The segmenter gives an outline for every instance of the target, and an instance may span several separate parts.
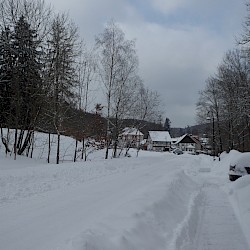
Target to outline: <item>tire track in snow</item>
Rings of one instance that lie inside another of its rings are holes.
[[[190,199],[188,208],[188,212],[183,221],[180,223],[178,225],[175,229],[173,238],[170,243],[168,247],[169,250],[184,250],[189,249],[189,247],[193,244],[194,240],[194,236],[195,236],[198,229],[200,215],[201,213],[201,205],[203,202],[203,193],[201,188],[200,190],[196,192],[192,195]]]

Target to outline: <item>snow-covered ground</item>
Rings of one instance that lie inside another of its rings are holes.
[[[136,152],[131,152],[132,158],[126,158],[103,160],[104,152],[98,151],[91,156],[91,161],[72,163],[64,163],[59,165],[47,164],[43,161],[21,157],[15,161],[0,155],[0,249],[7,250],[129,250],[234,250],[249,250],[250,240],[250,176],[245,176],[232,183],[228,179],[228,166],[235,153],[223,154],[220,161],[214,161],[210,156],[202,155],[175,155],[171,153],[159,153],[140,151],[139,157],[135,157]]]

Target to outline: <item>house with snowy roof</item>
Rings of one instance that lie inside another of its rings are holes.
[[[179,138],[174,144],[174,145],[183,151],[185,151],[192,154],[196,154],[197,151],[201,149],[201,144],[199,140],[195,137],[191,135],[187,134],[185,134]]]
[[[168,131],[149,131],[147,142],[147,148],[148,150],[159,151],[170,151],[171,145],[171,137]]]
[[[132,147],[138,147],[143,140],[144,136],[145,135],[136,128],[131,127],[125,127],[119,137],[119,142],[120,146],[127,147],[127,146]]]

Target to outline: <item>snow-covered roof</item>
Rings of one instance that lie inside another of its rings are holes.
[[[173,137],[175,138],[171,138],[171,142],[175,142],[174,143],[180,138],[178,137]]]
[[[152,141],[166,141],[171,142],[171,137],[168,131],[149,131],[149,135]]]
[[[175,144],[179,144],[186,136],[188,136],[195,142],[193,143],[197,143],[197,142],[193,137],[188,135],[189,134],[185,134],[179,138],[175,143]]]
[[[179,137],[175,143],[177,144],[180,143],[187,134],[182,135],[184,136]]]
[[[141,136],[139,135],[143,136],[143,133],[141,132],[136,128],[131,128],[127,127],[123,129],[123,131],[122,135],[134,135]]]

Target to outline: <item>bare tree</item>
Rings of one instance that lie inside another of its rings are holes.
[[[161,114],[161,104],[160,95],[156,92],[144,87],[145,86],[141,83],[140,87],[138,90],[136,110],[135,114],[136,114],[137,119],[145,121],[152,121],[150,122],[156,121]]]
[[[92,88],[91,84],[92,84],[95,79],[96,67],[96,59],[93,51],[89,50],[85,47],[84,46],[82,53],[78,66],[78,89],[79,87],[78,95],[78,99],[79,109],[83,109],[86,113],[89,108],[90,102],[91,102],[93,97],[91,92]]]
[[[99,50],[100,61],[99,70],[101,79],[105,87],[105,91],[107,104],[107,122],[106,145],[106,151],[105,158],[108,159],[108,149],[111,142],[111,118],[114,118],[112,123],[113,131],[113,135],[115,143],[113,156],[116,157],[117,142],[118,138],[120,125],[119,122],[128,112],[128,106],[131,105],[132,96],[131,96],[136,80],[138,61],[135,51],[135,42],[130,40],[126,40],[124,32],[112,20],[105,29],[96,39],[96,45]]]
[[[229,147],[233,148],[237,147],[239,150],[245,143],[246,134],[245,133],[247,126],[249,131],[249,125],[245,123],[245,119],[248,118],[249,111],[249,91],[248,70],[248,66],[242,54],[239,50],[235,50],[227,52],[223,60],[222,64],[218,67],[219,90],[223,95],[224,105],[223,112],[224,110],[224,115],[223,119],[228,122],[227,127],[227,131],[229,131],[229,140],[230,144]]]
[[[243,55],[241,51],[237,50],[232,51],[228,51],[222,61],[218,68],[217,73],[214,77],[211,77],[207,80],[206,89],[200,93],[200,99],[197,105],[198,115],[200,119],[204,119],[208,111],[212,114],[215,121],[215,127],[216,145],[220,153],[222,150],[235,148],[243,151],[249,148],[250,135],[249,122],[250,103],[249,98],[250,89],[248,71],[248,64],[246,59]]]
[[[216,144],[219,148],[219,152],[223,152],[223,147],[221,130],[222,122],[221,124],[222,114],[222,107],[223,107],[222,103],[221,94],[218,89],[219,85],[218,79],[214,78],[215,77],[211,77],[207,79],[206,84],[205,90],[201,91],[199,100],[197,103],[197,115],[199,123],[208,123],[207,118],[211,116],[212,116],[217,126],[217,129],[215,135],[215,139],[217,138],[218,143]],[[212,137],[211,140],[212,142]]]

